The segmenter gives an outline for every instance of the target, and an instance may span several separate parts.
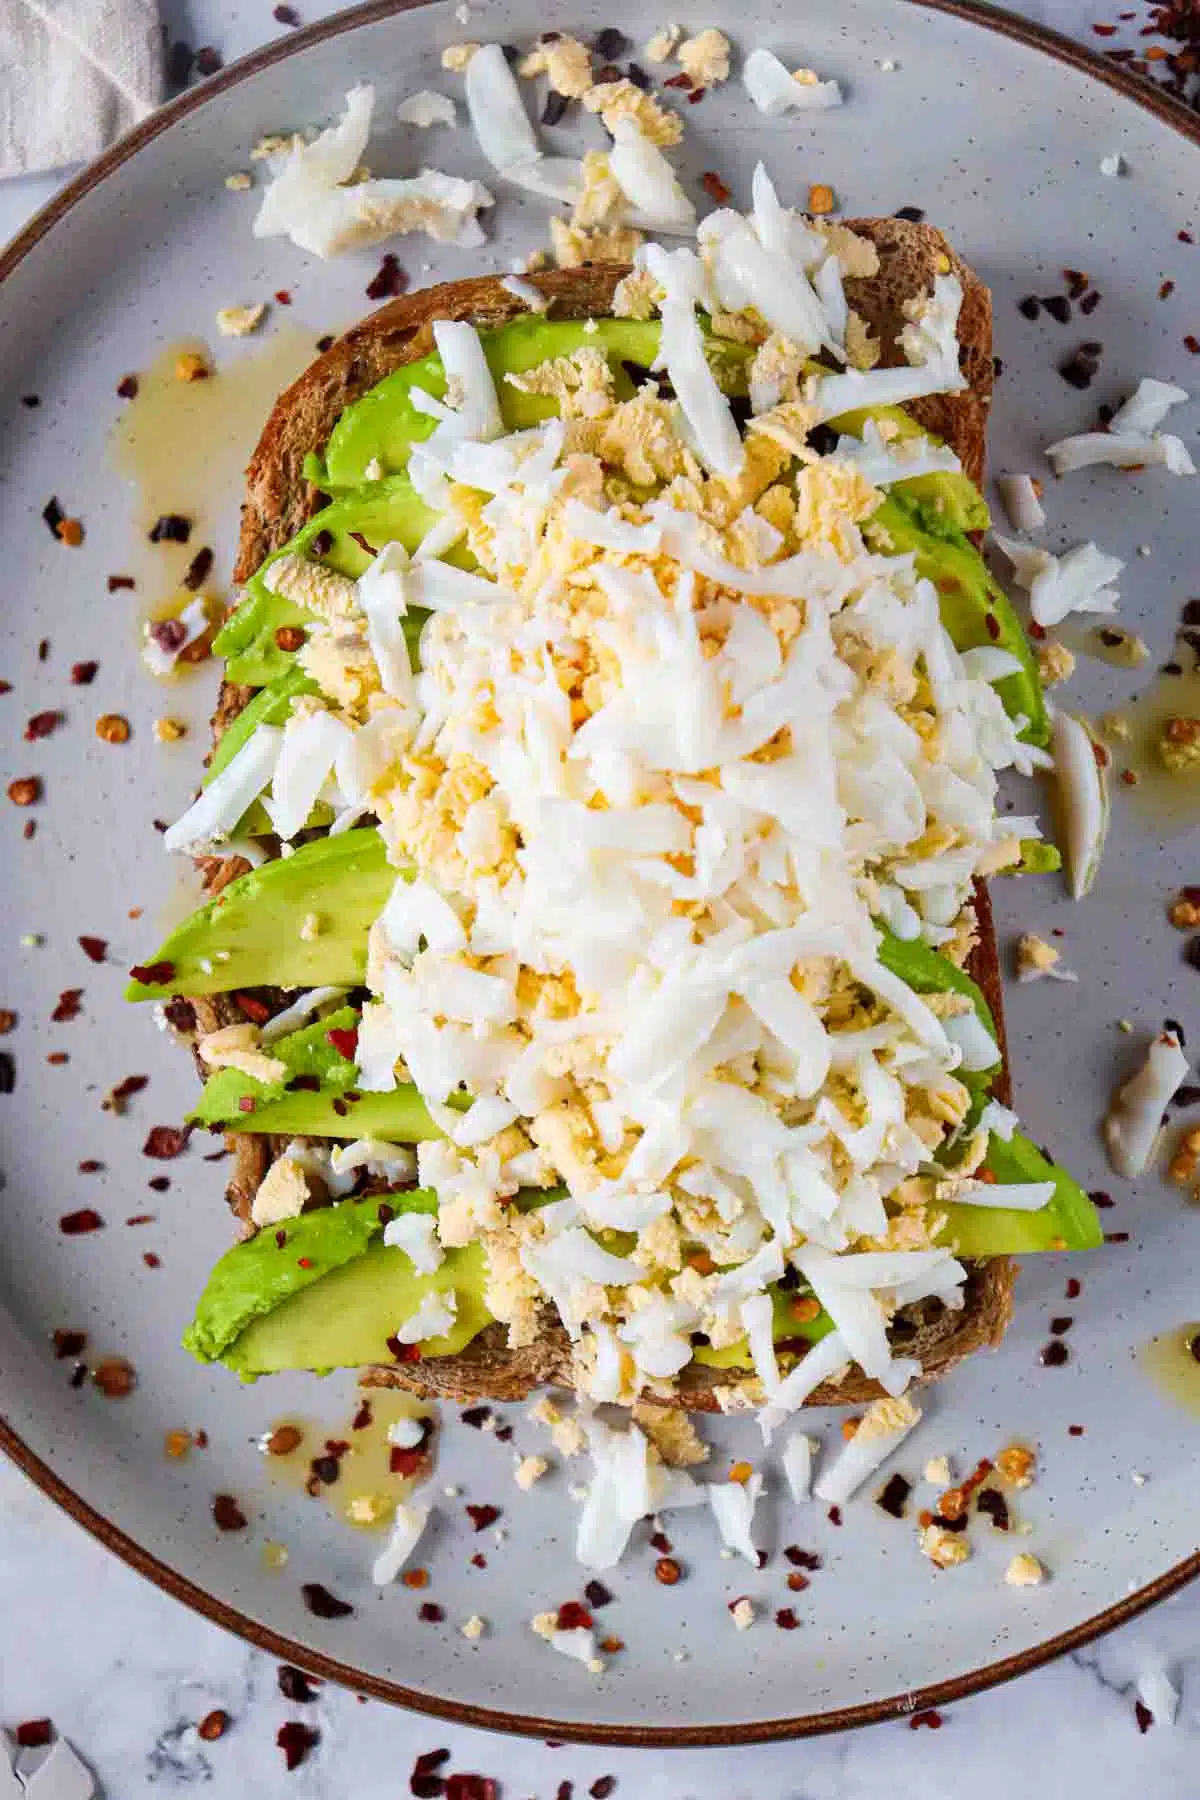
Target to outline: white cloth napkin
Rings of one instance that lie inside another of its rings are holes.
[[[159,104],[163,94],[163,52],[155,0],[0,0],[0,177],[31,173],[88,160]]]

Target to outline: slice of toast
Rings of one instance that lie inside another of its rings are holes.
[[[495,277],[481,277],[426,289],[391,302],[345,334],[279,397],[249,465],[235,580],[244,582],[319,509],[323,498],[302,473],[305,456],[323,449],[341,412],[395,369],[433,350],[433,319],[466,319],[481,327],[499,325],[527,310]],[[903,362],[894,340],[905,322],[904,304],[928,293],[937,274],[956,273],[964,288],[959,327],[960,362],[969,384],[964,390],[911,403],[913,416],[953,447],[973,481],[982,482],[993,373],[990,294],[932,226],[889,218],[846,221],[850,229],[875,243],[881,265],[875,277],[846,280],[847,299],[881,343],[883,366]],[[545,1329],[531,1347],[509,1350],[503,1325],[491,1325],[456,1356],[364,1370],[364,1383],[457,1400],[523,1398],[540,1385],[571,1386],[571,1342],[548,1308]],[[921,1360],[924,1381],[936,1379],[972,1351],[998,1343],[1010,1318],[1015,1265],[1002,1256],[971,1265],[961,1312],[928,1301],[899,1313],[891,1329],[897,1347]],[[606,315],[625,266],[597,265],[533,276],[551,318],[574,319]],[[1006,1101],[1009,1089],[998,955],[986,887],[978,882],[975,900],[979,940],[966,967],[986,995],[1000,1034],[1004,1065],[995,1092]],[[245,1230],[255,1192],[283,1142],[260,1134],[233,1134],[227,1139],[235,1159],[227,1197]],[[673,1402],[698,1411],[728,1410],[746,1373],[687,1367]],[[868,1401],[884,1391],[854,1366],[840,1383],[822,1383],[807,1404]],[[226,681],[212,722],[216,740],[248,702],[253,690]],[[242,1018],[230,999],[217,996],[195,1001],[201,1031]],[[239,872],[237,860],[213,861],[207,876],[215,888]]]

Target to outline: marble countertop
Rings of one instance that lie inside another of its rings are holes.
[[[440,1771],[475,1772],[496,1782],[496,1800],[546,1800],[612,1793],[626,1800],[859,1800],[933,1790],[996,1800],[1021,1792],[1046,1800],[1143,1791],[1155,1800],[1195,1800],[1200,1762],[1200,1586],[1098,1643],[1023,1679],[945,1710],[939,1729],[912,1729],[907,1721],[792,1745],[660,1754],[550,1746],[444,1726],[326,1686],[310,1704],[290,1703],[280,1692],[277,1664],[157,1591],[103,1550],[7,1465],[0,1465],[0,1727],[48,1717],[85,1760],[106,1800],[134,1800],[202,1787],[212,1800],[339,1799],[376,1800],[407,1793],[414,1760],[433,1749],[450,1752]],[[168,36],[216,46],[229,61],[278,33],[268,0],[162,0]],[[1149,1662],[1165,1669],[1182,1696],[1175,1726],[1138,1730],[1133,1679]],[[51,176],[0,185],[0,240],[10,235],[59,183]],[[1090,42],[1093,7],[1082,0],[1028,0],[1019,10]],[[276,1734],[288,1721],[301,1721],[320,1737],[300,1767],[288,1773]],[[223,1735],[206,1742],[196,1725],[218,1709],[229,1717]],[[64,1782],[54,1800],[85,1800],[87,1782]],[[0,1800],[20,1800],[20,1785],[7,1785],[5,1759],[0,1755]],[[305,23],[336,9],[308,1],[301,6]]]

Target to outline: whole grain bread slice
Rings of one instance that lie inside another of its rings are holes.
[[[341,412],[394,370],[432,351],[434,319],[466,319],[480,327],[497,326],[526,311],[525,303],[493,276],[427,288],[392,301],[338,339],[277,401],[249,465],[235,578],[243,583],[321,507],[323,498],[302,472],[306,455],[323,449]],[[848,227],[876,245],[878,274],[846,280],[847,299],[880,342],[883,367],[904,361],[896,343],[908,303],[928,293],[936,275],[954,272],[963,284],[959,361],[969,384],[964,390],[911,403],[913,416],[953,447],[972,480],[982,481],[993,373],[990,294],[937,230],[926,224],[890,218],[847,220]],[[504,1327],[493,1324],[456,1356],[365,1370],[364,1382],[459,1401],[521,1399],[541,1385],[571,1386],[571,1345],[550,1312],[535,1344],[511,1351]],[[891,1326],[897,1347],[921,1360],[924,1381],[936,1380],[969,1353],[998,1343],[1010,1319],[1015,1265],[1002,1256],[972,1265],[960,1312],[931,1301],[902,1311]],[[629,271],[622,265],[545,272],[531,278],[545,299],[549,318],[576,319],[609,314],[615,284]],[[986,886],[978,882],[975,897],[978,940],[966,965],[987,998],[1001,1035],[1004,1065],[996,1094],[1006,1100],[1009,1088],[999,963]],[[227,1139],[235,1159],[227,1196],[245,1231],[255,1191],[282,1145],[262,1134],[238,1133]],[[746,1374],[688,1366],[670,1403],[708,1412],[734,1409]],[[807,1404],[868,1401],[884,1391],[854,1366],[839,1383],[822,1383]],[[252,689],[225,682],[212,723],[216,741],[251,698]],[[195,1002],[201,1031],[242,1017],[229,996]],[[231,878],[228,860],[212,873],[213,882]]]

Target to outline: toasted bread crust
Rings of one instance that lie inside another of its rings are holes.
[[[438,318],[468,319],[479,326],[499,326],[527,309],[496,277],[482,277],[424,289],[391,302],[344,335],[279,397],[249,465],[235,578],[243,583],[323,505],[322,495],[302,474],[306,454],[323,449],[342,411],[397,368],[433,349],[432,322]],[[989,291],[932,226],[887,218],[845,222],[876,245],[881,262],[877,277],[846,280],[847,299],[881,341],[883,366],[903,362],[895,340],[904,320],[904,303],[928,292],[935,274],[953,271],[963,284],[959,357],[969,385],[965,390],[912,403],[913,416],[955,449],[967,473],[978,483],[982,478],[993,377]],[[364,1370],[364,1383],[459,1401],[521,1399],[541,1385],[571,1387],[571,1340],[550,1316],[534,1345],[510,1351],[503,1325],[491,1325],[456,1356]],[[1011,1315],[1015,1264],[1003,1256],[971,1265],[961,1312],[928,1303],[899,1314],[892,1335],[922,1363],[922,1381],[936,1380],[972,1351],[999,1343]],[[618,264],[549,272],[530,278],[546,298],[551,318],[575,319],[610,313],[613,290],[628,269]],[[975,900],[979,941],[966,966],[987,997],[1000,1034],[1005,1063],[995,1091],[1007,1101],[1009,1086],[999,961],[986,887],[979,882]],[[235,1161],[227,1196],[245,1230],[255,1192],[280,1144],[260,1133],[228,1136]],[[745,1382],[746,1371],[706,1370],[691,1364],[668,1403],[707,1413],[731,1409],[732,1392]],[[881,1396],[883,1389],[853,1365],[841,1382],[821,1384],[806,1404],[862,1403]],[[253,690],[225,682],[212,723],[216,741],[248,701]],[[225,996],[197,1003],[203,1030],[242,1016]]]

